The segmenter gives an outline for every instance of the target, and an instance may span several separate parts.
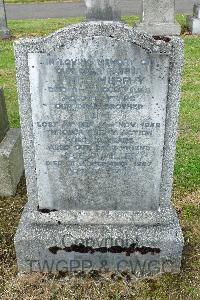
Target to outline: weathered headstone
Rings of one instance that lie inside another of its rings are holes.
[[[200,3],[195,3],[194,6],[193,12],[193,16],[188,16],[187,20],[188,26],[189,29],[192,34],[200,34]]]
[[[4,89],[0,88],[0,196],[11,196],[15,194],[17,186],[24,170],[23,165],[23,161],[21,141],[21,136],[20,129],[9,129],[8,121],[3,90]]]
[[[5,6],[4,0],[0,0],[0,38],[9,38],[10,36],[10,32],[7,26],[7,20]]]
[[[3,90],[0,86],[0,144],[1,142],[5,136],[5,135],[9,128],[8,121],[7,113],[6,108],[4,96]]]
[[[176,141],[176,134],[180,89],[181,71],[183,56],[183,44],[180,38],[171,38],[157,39],[140,33],[119,22],[86,22],[65,28],[45,38],[20,40],[15,43],[15,51],[25,165],[29,200],[24,212],[15,239],[15,243],[19,272],[42,271],[66,271],[95,269],[120,271],[128,269],[137,275],[142,276],[153,273],[176,272],[180,270],[183,241],[182,234],[176,213],[170,202]]]
[[[119,0],[85,0],[85,1],[87,8],[87,19],[90,20],[107,20],[105,21],[112,20],[120,20],[121,14],[120,10],[119,9]]]
[[[138,30],[152,35],[167,36],[180,35],[181,31],[181,27],[175,20],[175,0],[143,0],[141,23],[136,24],[137,31]]]

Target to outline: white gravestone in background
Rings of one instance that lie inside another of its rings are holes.
[[[87,19],[90,20],[120,20],[120,17],[121,13],[119,9],[119,0],[85,0],[86,5],[87,9]]]
[[[193,12],[193,16],[188,16],[187,21],[188,27],[190,31],[192,34],[196,34],[200,35],[200,3],[195,3],[194,6]]]
[[[143,1],[142,10],[142,15],[140,23],[136,24],[136,29],[142,32],[145,32],[152,35],[167,36],[180,35],[181,31],[181,27],[177,22],[176,24],[175,15],[175,0],[141,0]]]
[[[0,38],[9,38],[10,36],[10,32],[8,28],[7,27],[7,22],[5,6],[4,0],[0,0]]]

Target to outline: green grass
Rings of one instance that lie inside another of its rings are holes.
[[[23,278],[15,278],[16,272],[16,260],[12,241],[20,216],[21,210],[26,201],[26,194],[24,180],[20,184],[16,197],[0,198],[1,217],[0,219],[1,241],[2,246],[0,250],[0,299],[38,299],[81,299],[116,299],[172,300],[178,299],[189,300],[196,300],[200,299],[200,213],[200,95],[200,37],[184,34],[183,38],[185,42],[185,64],[183,72],[183,78],[176,160],[175,168],[174,195],[173,200],[176,208],[178,209],[186,243],[181,274],[177,275],[166,274],[160,278],[145,279],[138,282],[129,281],[126,275],[112,276],[108,274],[103,277],[95,278],[91,275],[79,276],[70,276],[64,281],[60,281],[51,275],[42,275],[38,274],[27,276]],[[83,20],[75,18],[70,19],[15,21],[10,21],[9,26],[14,37],[10,40],[0,41],[0,84],[4,87],[10,123],[12,127],[19,127],[19,116],[17,98],[13,49],[13,40],[23,36],[37,36],[47,34],[65,26]],[[180,15],[176,18],[181,22],[183,33],[186,29],[185,16]],[[124,21],[131,25],[139,18],[136,17],[125,17]]]

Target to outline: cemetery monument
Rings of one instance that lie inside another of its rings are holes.
[[[136,24],[136,29],[140,31],[145,32],[151,35],[170,36],[176,35],[180,35],[181,31],[181,27],[175,20],[175,0],[142,0],[142,5],[143,5],[141,21],[140,23]]]
[[[105,21],[112,20],[120,20],[121,13],[119,7],[119,0],[85,0],[87,9],[87,20],[107,20]]]
[[[193,12],[193,16],[188,16],[187,20],[188,26],[189,29],[192,34],[200,34],[200,1],[199,3],[195,3],[194,6]]]
[[[109,1],[109,21],[90,21],[96,17],[95,2],[92,7],[94,15],[90,12],[88,21],[64,28],[46,37],[39,38],[21,39],[15,42],[15,52],[23,144],[28,193],[28,203],[25,208],[15,238],[18,267],[20,272],[70,271],[79,270],[87,271],[92,269],[121,271],[128,270],[139,276],[145,276],[153,273],[180,272],[183,244],[183,236],[176,213],[170,201],[171,197],[177,129],[181,75],[183,60],[183,41],[177,37],[161,39],[151,37],[115,20],[110,21],[110,14],[113,1]],[[107,4],[100,9],[106,9]]]
[[[7,20],[5,6],[4,0],[0,0],[0,38],[9,38],[10,36],[10,32],[7,26]]]

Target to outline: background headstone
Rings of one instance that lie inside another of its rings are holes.
[[[8,121],[8,119],[6,109],[5,100],[3,92],[3,88],[0,87],[0,144],[1,142],[5,136],[5,135],[9,128]]]
[[[6,109],[4,96],[2,87],[0,90],[0,196],[11,196],[15,194],[17,186],[24,170],[23,164],[23,160],[21,140],[21,134],[20,129],[13,128],[9,129],[8,120]]]
[[[119,0],[85,0],[86,5],[87,9],[87,19],[90,20],[120,20],[121,16],[121,13],[119,7]]]
[[[161,36],[165,35],[167,36],[180,35],[181,31],[181,27],[175,20],[175,0],[143,0],[141,22],[137,24],[136,25],[137,30],[153,35],[161,35]]]
[[[7,22],[5,6],[4,0],[0,0],[0,38],[9,38],[10,36],[10,32],[8,28],[7,27]]]
[[[176,142],[176,133],[180,91],[181,71],[183,59],[183,41],[178,38],[157,39],[140,33],[119,22],[101,22],[87,22],[67,27],[45,38],[20,40],[15,43],[15,52],[26,175],[29,201],[25,209],[15,238],[15,242],[19,271],[25,272],[46,270],[51,266],[51,271],[83,269],[99,269],[103,266],[112,270],[131,270],[131,265],[137,263],[145,265],[142,276],[154,271],[149,268],[153,261],[157,268],[154,273],[176,272],[180,270],[183,239],[177,216],[170,203]]]
[[[199,3],[195,3],[194,6],[194,16],[199,19],[200,19],[200,1]]]
[[[191,33],[194,34],[200,34],[200,3],[195,3],[194,5],[193,16],[188,16],[187,21],[188,27]]]

